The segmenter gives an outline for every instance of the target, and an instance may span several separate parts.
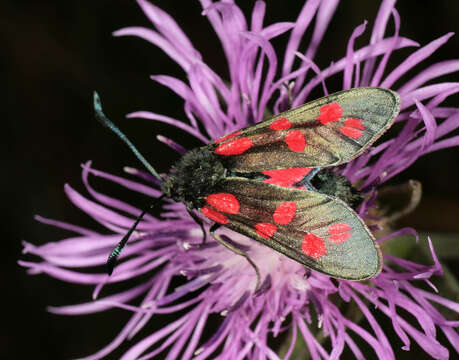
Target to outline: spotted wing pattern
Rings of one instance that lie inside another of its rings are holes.
[[[341,200],[314,191],[291,189],[244,178],[233,177],[224,179],[216,193],[210,194],[206,199],[206,205],[201,209],[202,213],[214,221],[240,233],[244,234],[313,269],[334,277],[351,280],[362,280],[375,276],[380,270],[382,262],[380,250],[369,230],[356,213]]]
[[[210,146],[222,159],[233,172],[252,172],[288,168],[306,168],[334,166],[348,162],[357,156],[367,148],[391,126],[399,110],[400,100],[396,93],[388,89],[367,87],[343,91],[314,101],[276,116],[271,119],[235,132],[220,139]]]

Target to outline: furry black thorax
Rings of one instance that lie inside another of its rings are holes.
[[[200,208],[204,205],[206,195],[216,192],[217,183],[226,176],[227,171],[222,163],[214,152],[206,148],[199,148],[191,150],[180,159],[176,163],[172,168],[168,177],[163,184],[163,193],[167,196],[177,201],[184,203],[189,209]]]

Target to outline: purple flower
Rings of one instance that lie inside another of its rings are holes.
[[[448,349],[437,341],[438,333],[442,332],[454,349],[459,353],[458,321],[448,321],[433,304],[459,312],[459,304],[437,295],[430,277],[443,274],[429,238],[433,265],[423,265],[385,254],[385,264],[380,275],[368,281],[356,282],[332,279],[325,275],[312,271],[268,248],[229,230],[220,232],[248,251],[261,272],[263,284],[258,296],[251,294],[257,277],[246,260],[211,241],[201,248],[202,234],[198,225],[190,218],[183,204],[167,200],[159,219],[147,214],[139,225],[112,276],[108,278],[103,267],[111,250],[132,224],[140,210],[120,200],[94,190],[89,183],[89,175],[107,179],[125,188],[156,198],[161,195],[158,182],[142,171],[131,168],[124,169],[133,176],[130,180],[95,170],[88,161],[83,167],[83,180],[90,197],[84,197],[66,184],[65,191],[74,204],[115,234],[105,235],[70,224],[38,217],[40,221],[73,231],[77,236],[37,247],[26,242],[24,252],[41,257],[41,262],[19,261],[32,274],[44,273],[67,282],[95,286],[95,300],[103,286],[142,276],[143,282],[120,292],[83,304],[49,308],[52,313],[72,315],[99,312],[118,306],[134,314],[114,340],[99,352],[84,359],[100,359],[108,355],[124,341],[133,338],[135,343],[121,359],[150,359],[161,353],[167,353],[167,359],[243,359],[280,359],[267,340],[289,331],[288,342],[282,357],[288,359],[298,338],[303,337],[312,359],[338,359],[346,346],[359,359],[365,358],[355,340],[367,342],[379,359],[395,359],[394,348],[374,316],[376,311],[388,316],[406,351],[413,341],[434,359],[449,359]],[[169,15],[145,0],[137,1],[155,28],[129,27],[115,32],[115,36],[138,36],[158,46],[184,70],[187,82],[165,75],[155,75],[150,78],[169,88],[184,99],[187,122],[141,110],[129,115],[169,123],[207,143],[237,129],[262,120],[266,110],[276,114],[289,106],[289,91],[293,108],[308,101],[311,91],[318,87],[328,94],[326,83],[333,75],[342,78],[342,88],[373,86],[392,88],[400,94],[402,101],[401,112],[396,121],[401,130],[396,136],[377,145],[341,169],[341,173],[360,185],[369,196],[359,212],[362,217],[369,220],[369,211],[375,207],[378,189],[382,184],[409,166],[422,155],[459,144],[459,136],[447,136],[459,126],[459,109],[443,105],[444,100],[459,91],[459,83],[434,81],[438,77],[459,70],[459,60],[442,61],[424,69],[400,86],[393,86],[408,71],[429,57],[453,35],[447,34],[424,46],[399,35],[400,19],[391,0],[383,0],[372,29],[364,22],[349,36],[345,57],[332,60],[328,68],[320,69],[313,61],[338,1],[307,0],[296,21],[264,25],[265,3],[257,0],[248,20],[232,1],[201,0],[203,15],[208,18],[221,42],[228,63],[229,79],[223,79],[208,66],[178,25]],[[140,340],[135,335],[156,316],[180,313],[170,324]],[[343,311],[342,303],[357,305],[370,327],[365,328]],[[393,53],[404,48],[414,48],[411,54],[390,72],[386,66]],[[211,314],[220,314],[221,322],[209,339],[201,336]],[[284,55],[276,53],[270,41],[281,35],[289,37]],[[370,43],[357,49],[354,43],[366,30],[371,32]],[[403,229],[377,240],[382,244],[394,236],[417,233],[412,229]],[[170,139],[158,136],[159,140],[182,154],[184,149]],[[174,276],[186,276],[186,284],[173,289],[170,284]],[[310,44],[300,49],[298,45],[307,31],[312,32]],[[319,330],[332,343],[328,349],[317,338]],[[396,24],[394,34],[385,34],[388,22]],[[407,314],[413,315],[415,326],[403,317]],[[426,282],[432,289],[417,287]],[[100,265],[99,273],[89,270]]]

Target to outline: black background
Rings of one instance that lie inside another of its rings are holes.
[[[1,183],[3,206],[1,277],[3,314],[0,337],[0,357],[7,359],[62,359],[91,354],[110,341],[118,332],[128,315],[121,311],[78,317],[55,316],[46,312],[46,306],[70,304],[89,300],[92,288],[65,284],[44,276],[30,277],[16,263],[21,256],[21,240],[39,244],[59,239],[70,234],[35,222],[32,216],[36,214],[97,228],[96,224],[70,204],[63,192],[63,184],[67,182],[82,192],[80,164],[90,159],[96,168],[120,175],[124,165],[139,166],[125,146],[94,121],[91,94],[96,89],[101,95],[106,113],[125,131],[160,172],[165,171],[176,158],[175,153],[154,138],[157,133],[169,136],[188,147],[199,145],[197,141],[174,128],[145,120],[123,118],[127,112],[145,110],[184,119],[183,102],[170,91],[149,80],[150,74],[171,74],[184,78],[180,68],[158,49],[143,40],[131,37],[113,38],[111,32],[129,25],[151,26],[134,0],[4,1],[0,4],[1,76],[3,135]],[[394,184],[414,177],[424,184],[424,199],[418,211],[410,217],[410,224],[424,231],[459,232],[457,220],[459,191],[458,148],[431,154],[422,158],[405,173],[392,180]],[[459,6],[457,1],[427,1],[403,0],[396,5],[402,19],[401,35],[411,38],[424,45],[447,32],[458,30]],[[340,4],[316,59],[320,69],[345,55],[347,41],[353,29],[367,19],[369,23],[366,33],[357,43],[356,49],[368,40],[379,2],[360,0]],[[179,22],[207,63],[226,78],[226,64],[219,44],[197,1],[162,1],[153,2],[168,12]],[[269,1],[265,23],[276,21],[293,21],[302,5],[301,1]],[[459,37],[455,36],[431,58],[416,67],[418,71],[437,61],[458,58]],[[401,342],[394,340],[394,348],[401,358],[411,358],[414,354],[400,351]],[[327,83],[331,92],[339,89],[342,79],[338,78]],[[112,189],[108,183],[93,181],[97,189]],[[142,199],[128,194],[121,194],[134,204]],[[254,1],[244,1],[244,10],[252,9]],[[453,74],[441,80],[458,81],[458,74]],[[398,62],[413,50],[402,50]],[[283,36],[277,45],[285,44],[287,37]],[[421,350],[417,358],[427,357]],[[122,351],[109,358],[118,358]]]

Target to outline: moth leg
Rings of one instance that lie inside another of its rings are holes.
[[[259,270],[257,266],[249,256],[246,252],[238,248],[222,239],[219,235],[215,234],[215,232],[221,225],[217,223],[213,224],[215,225],[212,225],[209,231],[211,236],[218,242],[230,250],[239,255],[244,257],[249,263],[252,266],[256,273],[257,279],[255,291],[257,291],[260,287],[261,280],[261,276]]]
[[[200,227],[202,231],[203,235],[203,239],[201,244],[205,244],[206,242],[206,232],[204,227],[204,223],[192,210],[187,208],[187,210],[189,214],[193,219]]]

